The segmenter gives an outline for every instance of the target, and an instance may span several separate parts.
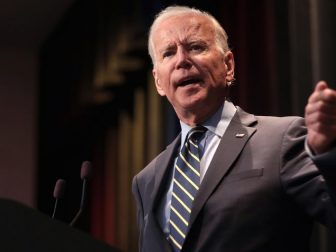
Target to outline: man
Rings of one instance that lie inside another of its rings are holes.
[[[181,134],[160,154],[133,179],[132,189],[138,206],[138,224],[140,232],[139,246],[141,251],[152,252],[178,251],[199,252],[211,252],[292,251],[298,252],[309,251],[309,240],[313,219],[334,228],[336,221],[336,164],[335,151],[336,129],[336,91],[329,88],[325,82],[318,83],[306,106],[305,119],[297,117],[264,117],[248,114],[226,100],[229,85],[234,81],[234,62],[233,53],[229,50],[226,33],[214,18],[206,13],[186,7],[173,6],[163,10],[157,17],[150,30],[149,39],[149,50],[153,63],[153,74],[158,94],[166,97],[173,107],[181,123]],[[197,178],[191,178],[188,174]]]

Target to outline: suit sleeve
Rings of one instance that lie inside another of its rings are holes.
[[[322,162],[317,159],[312,160],[305,149],[306,128],[305,128],[303,119],[296,119],[288,127],[283,139],[281,156],[282,160],[280,170],[280,176],[281,182],[286,193],[310,216],[321,223],[335,230],[336,230],[336,158],[331,159],[327,162]]]
[[[332,151],[321,155],[314,156],[313,161],[314,163],[318,168],[326,182],[328,193],[331,199],[336,206],[336,151],[335,147]]]

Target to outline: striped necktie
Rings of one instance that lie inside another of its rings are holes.
[[[180,152],[175,165],[175,171],[173,181],[173,189],[171,203],[169,226],[170,226],[170,232],[169,239],[175,252],[177,252],[181,250],[185,239],[188,228],[190,215],[194,199],[198,191],[200,183],[200,159],[198,141],[207,129],[203,127],[195,127],[189,131],[185,143]]]

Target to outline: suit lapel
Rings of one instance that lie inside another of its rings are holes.
[[[237,112],[232,119],[223,137],[209,166],[206,174],[203,180],[198,193],[195,199],[190,219],[189,227],[190,229],[197,216],[205,203],[222,179],[227,173],[250,137],[252,136],[256,129],[249,126],[256,122],[255,117],[242,111],[238,108]]]
[[[145,225],[144,235],[145,239],[149,239],[144,244],[150,247],[146,247],[144,251],[155,251],[170,252],[171,248],[169,242],[167,241],[158,221],[157,217],[156,210],[162,199],[162,195],[166,192],[167,186],[170,181],[170,177],[172,165],[174,161],[175,153],[179,145],[180,141],[180,135],[169,145],[168,145],[164,153],[160,156],[158,158],[155,165],[154,184],[150,197],[151,206],[149,207],[149,211],[146,217],[147,222]]]
[[[174,141],[170,144],[167,147],[165,152],[160,157],[159,156],[155,165],[155,174],[153,192],[152,190],[151,199],[152,205],[149,209],[154,210],[158,203],[160,203],[161,198],[162,194],[166,188],[164,185],[168,183],[169,177],[171,174],[171,170],[173,166],[174,159],[176,155],[175,151],[176,151],[179,146],[180,142],[180,135],[178,135]]]
[[[195,199],[190,219],[190,223],[189,227],[191,227],[197,216],[205,203],[222,179],[226,175],[234,161],[242,150],[248,139],[252,136],[256,129],[249,126],[257,121],[255,117],[238,109],[235,115],[231,121],[221,141],[200,187],[198,194]],[[170,251],[170,246],[163,233],[157,219],[155,211],[162,198],[163,193],[166,193],[166,184],[170,181],[171,169],[178,148],[180,143],[180,134],[171,144],[167,146],[166,150],[157,160],[155,166],[154,184],[150,199],[151,204],[148,214],[144,237],[150,240],[150,242],[145,244],[150,244],[151,248],[146,248],[146,251]],[[152,250],[155,246],[156,250]]]

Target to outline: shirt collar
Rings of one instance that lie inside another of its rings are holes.
[[[201,124],[201,125],[205,127],[212,133],[216,135],[221,138],[224,134],[227,128],[237,109],[236,108],[231,102],[227,101],[225,101],[220,107],[208,120]],[[188,133],[192,127],[188,125],[181,121],[180,120],[181,130],[181,143],[183,143]]]

